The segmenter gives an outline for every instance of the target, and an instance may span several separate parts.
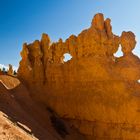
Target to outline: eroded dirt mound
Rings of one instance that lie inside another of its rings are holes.
[[[4,88],[11,89],[12,89],[16,87],[20,84],[20,82],[17,78],[13,76],[14,77],[5,75],[0,75],[0,79],[1,83],[6,87]]]

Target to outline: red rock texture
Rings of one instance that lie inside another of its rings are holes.
[[[43,33],[41,41],[37,40],[31,44],[24,44],[21,54],[22,59],[18,71],[18,76],[29,89],[32,98],[44,104],[52,109],[62,118],[67,119],[69,123],[79,130],[83,134],[87,136],[87,139],[108,140],[121,139],[128,140],[140,140],[140,115],[139,111],[140,105],[140,86],[138,82],[140,78],[140,59],[133,54],[132,50],[135,48],[136,42],[134,33],[130,32],[123,32],[120,37],[112,33],[111,19],[104,19],[103,14],[96,14],[93,19],[91,25],[88,29],[84,30],[77,36],[71,35],[64,43],[61,38],[58,42],[51,43],[49,36]],[[124,56],[116,58],[113,54],[117,52],[120,45]],[[62,61],[66,52],[72,55],[72,59],[67,62]]]

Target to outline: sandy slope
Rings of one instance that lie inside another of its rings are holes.
[[[11,121],[10,121],[4,113],[0,112],[0,139],[3,140],[33,140],[37,139],[35,137],[30,135],[26,132]]]
[[[16,114],[16,112],[14,112],[14,110],[18,109],[17,105],[13,99],[14,98],[10,93],[5,87],[11,87],[10,83],[9,83],[5,85],[6,81],[8,77],[5,76],[0,76],[0,81],[1,79],[0,84],[0,140],[17,140],[15,139],[23,140],[29,140],[36,139],[34,138],[21,128],[16,123],[13,118],[12,119],[9,113],[13,111],[13,112],[13,114]],[[13,79],[12,78],[11,85],[13,81]],[[11,103],[11,108],[10,106]],[[5,77],[5,79],[3,78]],[[10,76],[9,78],[11,78]],[[3,80],[4,79],[4,82]]]

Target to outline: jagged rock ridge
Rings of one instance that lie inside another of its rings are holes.
[[[140,114],[139,110],[140,106],[140,102],[139,98],[140,94],[140,86],[138,82],[140,78],[140,59],[131,52],[135,48],[136,42],[134,33],[130,32],[122,32],[121,36],[114,35],[112,32],[111,20],[109,19],[104,20],[103,14],[96,14],[92,20],[91,27],[83,31],[77,36],[71,35],[64,43],[61,38],[57,43],[51,43],[49,36],[43,33],[41,41],[37,40],[31,44],[24,44],[21,54],[22,59],[18,71],[18,77],[27,85],[31,92],[31,96],[35,99],[43,103],[51,108],[62,118],[66,119],[71,125],[75,127],[83,134],[87,136],[87,139],[104,139],[111,139],[140,140]],[[118,49],[120,44],[124,56],[118,58],[114,56]],[[65,62],[63,60],[65,53],[70,53],[72,57],[71,61]]]

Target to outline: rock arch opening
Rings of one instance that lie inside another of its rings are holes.
[[[119,57],[123,56],[122,48],[120,44],[118,50],[114,55],[115,57]]]
[[[63,61],[66,62],[67,62],[72,59],[72,55],[70,53],[66,53],[62,56],[64,56]]]

